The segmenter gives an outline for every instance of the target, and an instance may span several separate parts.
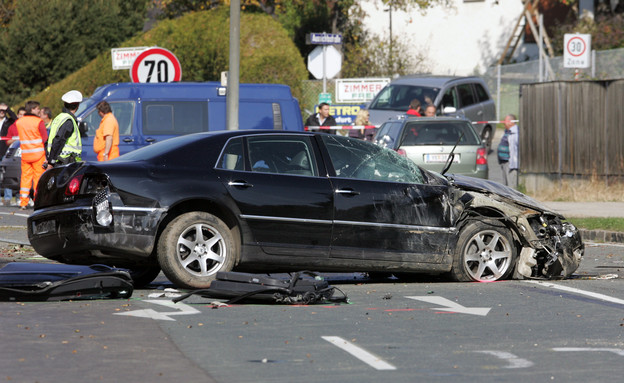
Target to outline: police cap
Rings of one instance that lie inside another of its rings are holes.
[[[62,99],[62,101],[69,104],[78,103],[82,102],[82,93],[76,90],[71,90],[63,95],[61,99]]]

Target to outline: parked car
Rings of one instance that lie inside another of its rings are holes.
[[[383,88],[370,103],[368,107],[371,124],[379,125],[407,111],[411,100],[418,99],[423,107],[429,103],[433,103],[436,107],[438,114],[463,116],[473,123],[476,131],[484,141],[488,150],[491,146],[494,130],[497,126],[490,121],[496,120],[496,112],[495,105],[484,80],[478,77],[435,76],[416,75],[410,75],[397,78]]]
[[[0,163],[0,188],[3,190],[7,188],[13,190],[13,195],[18,195],[20,187],[21,173],[21,149],[19,139],[10,145]]]
[[[428,118],[415,117],[386,121],[378,130],[375,141],[379,145],[392,149],[414,161],[418,165],[429,170],[441,172],[447,164],[447,159],[452,151],[453,159],[447,172],[487,179],[488,177],[488,169],[486,148],[468,120],[450,117]]]
[[[259,131],[250,130],[203,133],[177,137],[133,151],[109,162],[68,164],[46,171],[39,181],[33,214],[28,217],[28,237],[36,252],[50,259],[71,264],[103,264],[129,268],[139,275],[136,284],[144,284],[156,277],[159,267],[176,286],[188,288],[206,288],[218,271],[286,272],[304,269],[331,272],[448,273],[458,281],[493,281],[510,277],[545,278],[571,275],[578,267],[585,249],[578,231],[560,215],[515,190],[493,182],[460,175],[449,179],[421,168],[395,152],[358,139],[322,133]]]

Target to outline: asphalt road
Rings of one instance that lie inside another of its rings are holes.
[[[494,381],[499,382],[536,381],[619,381],[624,371],[624,277],[624,246],[611,244],[589,244],[582,265],[572,279],[542,283],[526,281],[508,281],[493,283],[451,283],[442,279],[428,278],[407,282],[393,279],[371,280],[361,274],[327,275],[331,283],[349,295],[350,304],[297,306],[244,304],[222,307],[212,305],[210,299],[194,296],[175,306],[166,295],[174,286],[161,275],[149,289],[136,290],[130,299],[39,303],[0,302],[0,338],[3,346],[0,350],[0,379],[16,382],[150,381],[165,382],[180,380],[187,382],[367,382],[380,380],[398,382]],[[0,207],[0,237],[24,240],[25,214]],[[48,262],[35,254],[29,246],[3,242],[0,246],[0,266],[7,262]]]
[[[153,382],[292,382],[447,381],[474,382],[560,381],[564,382],[619,381],[624,371],[624,278],[624,245],[589,245],[581,267],[571,280],[545,282],[509,281],[493,283],[452,283],[432,277],[408,283],[393,279],[370,280],[359,274],[329,275],[330,282],[350,296],[350,304],[297,306],[244,304],[216,308],[209,299],[195,296],[175,305],[164,294],[171,285],[162,277],[149,289],[137,290],[130,300],[112,300],[34,303],[0,302],[0,336],[3,346],[0,350],[0,379],[16,382],[148,381]],[[24,249],[12,252],[11,261],[36,261]]]

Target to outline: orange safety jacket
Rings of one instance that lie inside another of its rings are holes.
[[[26,162],[35,162],[45,155],[44,140],[40,133],[39,126],[42,121],[40,118],[32,115],[25,115],[25,116],[17,120],[16,124],[20,141],[20,146],[22,153],[22,160]]]

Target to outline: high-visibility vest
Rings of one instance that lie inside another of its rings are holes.
[[[53,140],[62,124],[69,119],[71,119],[74,127],[72,134],[67,140],[64,147],[62,149],[59,158],[66,158],[75,153],[80,158],[82,150],[81,137],[76,120],[68,113],[64,112],[55,117],[51,124],[48,140],[47,151],[50,152]]]
[[[42,120],[38,117],[30,115],[26,115],[16,121],[22,155],[22,160],[26,162],[35,162],[45,155],[45,151],[42,137],[39,130],[39,125]]]

